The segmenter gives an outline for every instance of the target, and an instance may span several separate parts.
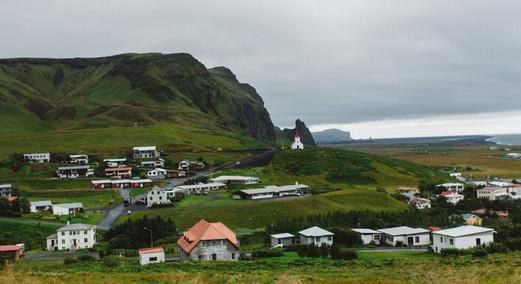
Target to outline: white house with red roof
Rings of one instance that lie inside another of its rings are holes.
[[[160,247],[153,247],[151,248],[144,248],[138,249],[138,251],[139,261],[140,265],[147,265],[153,263],[160,263],[165,262],[165,255],[164,250]]]
[[[221,222],[210,223],[203,219],[202,219],[184,233],[177,243],[180,249],[180,254],[182,259],[197,260],[237,260],[239,257],[239,242],[237,239],[236,234]]]
[[[298,129],[296,129],[294,138],[294,142],[291,145],[291,149],[296,150],[300,150],[304,149],[304,145],[301,141],[300,133],[299,133]]]

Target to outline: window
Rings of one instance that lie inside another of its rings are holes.
[[[65,232],[62,231],[61,234],[63,237],[65,234]]]
[[[201,260],[203,259],[203,255],[198,255],[198,259]]]
[[[443,237],[440,237],[440,242],[443,243]]]
[[[156,261],[159,259],[156,257],[151,257],[150,256],[149,261]]]
[[[65,244],[65,240],[63,238],[62,240],[62,244]]]
[[[202,247],[205,247],[206,246],[205,241],[202,241],[201,244]]]
[[[89,231],[84,231],[84,234],[87,234],[88,232]]]
[[[84,238],[84,242],[87,243],[88,241],[88,239],[86,238]]]
[[[328,236],[327,239],[328,241],[332,241],[332,236]]]
[[[454,240],[453,239],[449,239],[449,241],[450,245],[454,245]]]
[[[227,244],[226,243],[226,240],[222,240],[221,243],[223,245]]]
[[[419,236],[415,236],[415,242],[418,243],[420,242],[420,237]]]
[[[235,259],[235,253],[232,253],[231,258],[234,259]]]

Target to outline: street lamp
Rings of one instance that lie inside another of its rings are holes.
[[[153,234],[152,230],[148,229],[150,228],[144,227],[144,229],[150,232],[150,237],[151,247],[153,247]]]

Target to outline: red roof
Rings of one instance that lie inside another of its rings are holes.
[[[446,196],[451,194],[452,193],[448,191],[444,191],[439,194],[442,196]]]
[[[228,240],[232,244],[238,248],[239,244],[237,239],[235,233],[222,223],[220,222],[210,223],[203,219],[198,222],[187,231],[183,233],[183,236],[178,240],[178,244],[186,253],[190,253],[190,252],[200,241],[209,240]]]
[[[434,226],[432,226],[428,228],[431,232],[438,231],[442,230],[442,228]]]
[[[160,253],[165,251],[160,247],[154,247],[152,248],[144,248],[138,249],[138,253],[140,254],[155,253]]]
[[[13,245],[2,245],[4,246],[0,246],[0,252],[2,252],[17,251],[21,250],[21,246]]]
[[[8,197],[4,197],[11,203],[17,200],[17,197],[15,196],[6,196]]]

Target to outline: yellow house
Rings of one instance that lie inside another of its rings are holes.
[[[463,214],[462,217],[465,220],[466,224],[470,225],[481,226],[482,224],[482,218],[479,217],[473,214]]]

